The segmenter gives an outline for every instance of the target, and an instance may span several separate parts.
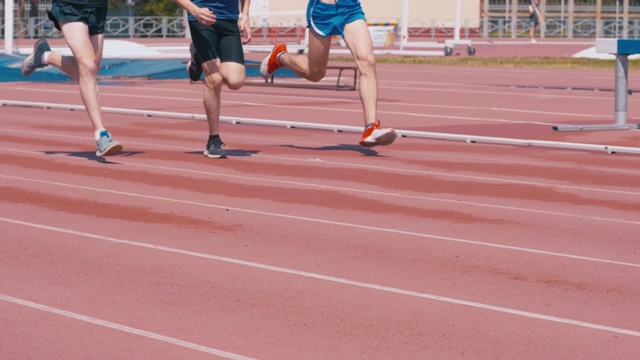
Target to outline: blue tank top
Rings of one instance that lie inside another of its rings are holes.
[[[193,3],[199,7],[205,7],[211,9],[218,19],[225,20],[238,20],[239,16],[239,7],[238,0],[192,0]],[[188,13],[188,21],[197,21],[196,17]]]

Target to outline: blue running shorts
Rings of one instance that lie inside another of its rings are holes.
[[[330,4],[324,3],[319,0],[310,0],[307,9],[307,17],[308,27],[319,35],[324,37],[334,35],[344,36],[344,26],[357,20],[367,20],[361,6],[359,0],[338,0],[336,4]]]

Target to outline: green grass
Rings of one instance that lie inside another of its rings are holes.
[[[467,56],[463,57],[413,57],[406,56],[402,57],[377,57],[376,61],[381,64],[385,63],[390,64],[411,64],[436,65],[478,67],[540,68],[576,69],[597,70],[611,70],[615,69],[615,60],[609,60],[585,59],[562,57],[520,57],[498,58],[487,58]],[[640,70],[640,60],[629,60],[629,71]],[[343,62],[349,62],[354,60],[352,58],[342,57],[337,58],[333,58],[332,61]]]

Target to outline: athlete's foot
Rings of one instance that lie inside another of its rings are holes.
[[[380,125],[380,121],[376,121],[364,131],[359,144],[366,147],[372,147],[380,145],[389,145],[394,142],[397,137],[394,129],[382,129]]]
[[[263,78],[267,80],[272,76],[275,71],[281,67],[279,60],[279,56],[283,53],[287,53],[287,48],[285,44],[276,44],[269,55],[262,62],[260,68],[260,72]]]
[[[23,60],[21,72],[25,76],[29,76],[37,69],[48,65],[42,63],[42,56],[44,52],[51,51],[51,49],[45,39],[40,39],[35,43],[33,52]]]

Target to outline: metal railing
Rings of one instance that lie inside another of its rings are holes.
[[[570,18],[566,7],[554,6],[547,6],[545,10],[545,22],[541,27],[542,37],[559,38],[563,37],[580,38],[609,37],[613,38],[623,37],[638,38],[640,34],[640,6],[630,6],[626,27],[619,8],[612,6],[604,6],[600,20],[595,19],[595,6],[575,6],[574,15]],[[515,25],[513,28],[513,13],[502,0],[489,2],[488,14],[482,13],[479,28],[468,27],[469,21],[462,19],[461,30],[461,37],[527,37],[530,27],[526,5],[519,5],[516,10]],[[184,17],[154,17],[114,16],[107,19],[105,36],[109,37],[122,38],[145,37],[166,38],[185,37]],[[254,34],[264,38],[285,37],[298,39],[302,39],[306,22],[303,18],[280,18],[270,17],[264,24],[264,19],[254,24]],[[14,37],[19,38],[27,38],[31,39],[41,37],[54,38],[62,36],[46,16],[46,3],[39,6],[38,17],[28,18],[16,18],[14,25]],[[435,20],[425,19],[411,19],[413,27],[409,29],[409,36],[415,38],[436,38],[453,36],[453,26],[438,27]],[[4,23],[2,5],[0,3],[0,34],[4,34]],[[369,19],[373,22],[386,22],[399,23],[399,19]]]

